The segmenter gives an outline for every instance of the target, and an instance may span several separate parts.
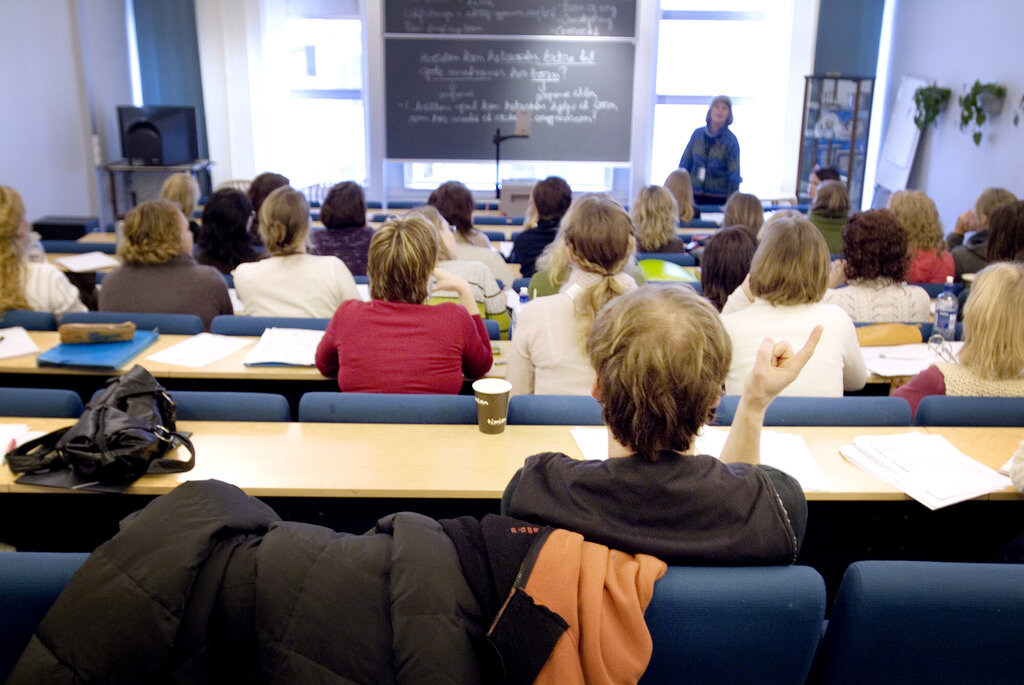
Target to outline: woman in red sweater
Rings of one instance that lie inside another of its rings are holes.
[[[414,212],[403,218],[392,218],[376,232],[370,243],[367,263],[372,301],[345,300],[337,309],[317,350],[316,367],[326,376],[336,376],[341,390],[347,392],[388,393],[459,393],[464,378],[474,379],[483,375],[493,364],[490,341],[471,290],[466,281],[437,267],[439,244],[436,230],[426,219]],[[424,304],[432,289],[458,292],[459,303]]]

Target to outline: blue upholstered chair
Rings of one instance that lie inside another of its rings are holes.
[[[597,400],[589,396],[531,395],[520,395],[510,398],[507,421],[509,425],[602,425],[601,408]]]
[[[0,416],[32,417],[78,418],[85,409],[78,394],[69,390],[37,388],[0,388]]]
[[[821,633],[826,601],[824,580],[813,568],[801,566],[779,567],[670,567],[666,575],[655,584],[653,598],[644,616],[653,638],[653,654],[647,672],[640,682],[645,685],[685,683],[728,684],[802,684],[807,677]]]
[[[637,252],[636,257],[638,261],[649,259],[661,260],[673,263],[682,266],[696,266],[696,261],[692,254],[686,253],[668,253],[646,252]]]
[[[57,330],[57,325],[55,317],[50,312],[45,312],[26,310],[9,310],[0,316],[0,328],[20,326],[28,330],[47,331],[53,331]]]
[[[519,293],[522,287],[529,287],[531,277],[521,277],[514,280],[512,285],[513,289],[516,293]]]
[[[326,330],[330,320],[326,318],[270,317],[257,317],[230,315],[218,315],[211,320],[210,332],[225,335],[256,336],[262,335],[266,328],[276,327],[281,328],[320,330]]]
[[[355,282],[357,285],[362,284],[369,285],[368,275],[354,275],[353,277]]]
[[[938,683],[982,683],[989,685],[1020,683],[1024,672],[1024,654],[1018,637],[1024,621],[1024,565],[889,561],[861,561],[851,564],[844,574],[815,664],[813,682],[831,685],[881,683],[934,685]]]
[[[308,392],[300,398],[298,410],[299,421],[310,422],[389,423],[455,424],[477,424],[476,402],[474,397],[463,395],[381,394],[328,392]]]
[[[118,323],[126,321],[132,321],[138,329],[155,330],[165,334],[195,335],[204,331],[203,322],[198,316],[191,314],[151,313],[125,312],[91,312],[69,313],[62,318],[61,323]]]
[[[248,392],[168,391],[178,406],[178,420],[287,422],[291,420],[291,409],[287,399],[283,395],[270,393]]]
[[[488,334],[489,339],[493,341],[500,340],[500,326],[497,320],[491,319],[483,319],[484,324]]]
[[[942,396],[937,395],[921,398],[913,424],[921,426],[974,426],[997,427],[1024,427],[1024,398]]]
[[[901,398],[885,396],[858,397],[778,397],[769,405],[764,422],[764,426],[911,426],[911,415],[909,404]],[[716,411],[716,425],[727,426],[732,423],[740,396],[724,396]]]
[[[75,240],[64,240],[56,239],[54,240],[42,240],[40,241],[46,253],[65,254],[82,254],[90,252],[101,252],[112,255],[116,253],[116,243],[82,242]]]

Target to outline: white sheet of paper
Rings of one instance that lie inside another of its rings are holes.
[[[26,434],[29,430],[28,424],[0,424],[0,464],[4,463],[3,455],[14,440],[18,445],[25,441]]]
[[[246,357],[243,363],[247,366],[265,364],[275,365],[314,366],[316,349],[325,331],[315,330],[280,328],[267,328],[255,346]]]
[[[891,346],[862,347],[861,349],[868,371],[877,375],[885,377],[913,376],[939,361],[928,347],[927,343],[919,343]],[[951,342],[951,348],[954,354],[959,354],[963,342]]]
[[[795,434],[762,429],[760,459],[762,464],[784,471],[798,480],[805,491],[815,490],[821,491],[826,489],[824,476],[814,459],[802,437]],[[696,449],[698,453],[719,457],[724,447],[728,431],[724,428],[705,426],[696,438]]]
[[[356,288],[359,294],[362,301],[367,302],[371,301],[370,288],[369,284],[363,283],[357,283]]]
[[[0,359],[2,359],[24,355],[37,353],[39,349],[28,334],[25,328],[19,326],[0,329]]]
[[[238,296],[236,290],[233,288],[228,288],[229,296],[232,306],[234,314],[239,315],[244,314],[244,304]]]
[[[219,335],[203,332],[190,338],[151,355],[147,359],[159,362],[195,368],[200,368],[227,356],[252,343],[251,340],[235,336]]]
[[[54,260],[59,264],[69,271],[76,272],[92,272],[102,270],[108,268],[119,266],[119,262],[108,254],[98,251],[90,252],[62,257]]]
[[[503,257],[507,260],[510,258],[514,245],[513,241],[502,240],[498,242],[498,250]]]
[[[570,431],[573,438],[583,455],[584,459],[591,460],[608,460],[608,430],[605,426],[597,427],[581,427],[577,426]]]

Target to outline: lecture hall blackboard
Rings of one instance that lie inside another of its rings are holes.
[[[531,110],[533,131],[529,139],[518,139],[502,144],[502,159],[629,162],[634,60],[635,0],[592,3],[559,2],[555,0],[480,0],[473,2],[450,0],[388,0],[386,7],[385,72],[387,156],[392,159],[483,160],[494,159],[493,137],[496,129],[512,134],[518,109]]]

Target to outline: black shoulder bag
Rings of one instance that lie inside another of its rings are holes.
[[[124,375],[110,379],[105,389],[90,402],[76,424],[53,432],[24,444],[7,454],[6,458],[13,472],[35,474],[72,470],[78,486],[93,483],[118,485],[130,483],[144,474],[182,472],[193,469],[196,451],[187,436],[176,431],[176,405],[165,390],[145,368],[137,365]],[[185,445],[191,457],[186,461],[163,457],[166,453],[179,445]]]

